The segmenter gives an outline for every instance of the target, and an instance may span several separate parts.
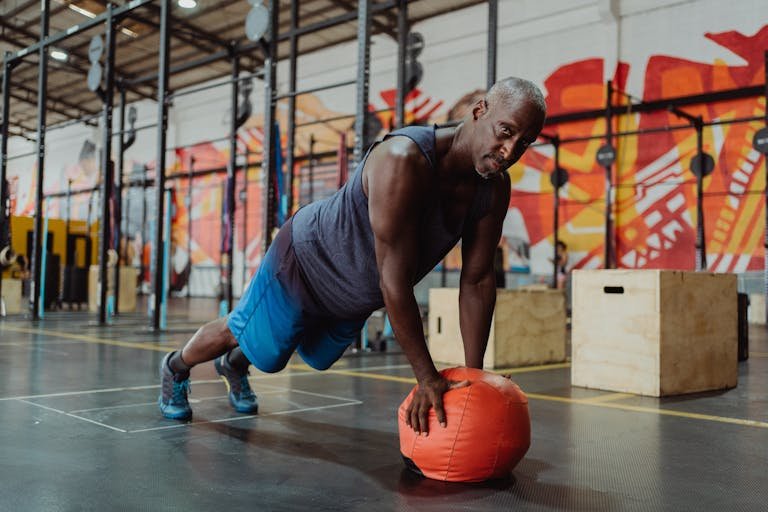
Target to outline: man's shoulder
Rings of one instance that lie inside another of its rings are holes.
[[[402,136],[394,136],[386,139],[376,147],[369,162],[365,166],[375,168],[376,176],[389,176],[400,179],[409,177],[413,179],[427,178],[431,171],[431,165],[419,146],[410,138]]]
[[[511,179],[507,172],[503,172],[495,179],[484,181],[479,191],[480,197],[476,199],[479,203],[479,208],[476,219],[478,221],[489,213],[493,213],[497,216],[502,218],[506,215],[509,204],[511,193]]]
[[[379,149],[380,153],[384,158],[397,160],[406,163],[419,165],[428,163],[422,151],[416,142],[407,136],[395,134],[384,140],[380,145]]]
[[[501,172],[497,180],[492,180],[493,184],[491,188],[494,190],[494,193],[500,193],[504,197],[508,197],[511,192],[511,178],[508,172]]]

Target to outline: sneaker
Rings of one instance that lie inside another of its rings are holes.
[[[256,395],[253,393],[248,380],[248,371],[242,374],[237,373],[229,364],[227,360],[227,353],[213,361],[217,372],[225,383],[228,390],[228,396],[230,403],[237,412],[250,414],[254,414],[258,412],[258,404]]]
[[[173,353],[169,353],[163,358],[160,369],[161,385],[161,393],[158,400],[160,410],[163,416],[168,419],[179,420],[189,420],[192,416],[192,410],[189,404],[187,396],[190,391],[190,385],[189,378],[179,381],[174,378],[174,374],[168,365],[169,359]]]

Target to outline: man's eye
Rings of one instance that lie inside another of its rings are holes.
[[[501,129],[501,134],[505,136],[511,136],[511,131],[507,128],[505,127]]]

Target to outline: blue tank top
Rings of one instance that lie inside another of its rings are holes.
[[[384,306],[375,254],[373,231],[369,220],[368,199],[363,190],[362,173],[364,165],[374,145],[368,151],[347,183],[332,196],[301,208],[293,217],[292,236],[295,255],[306,280],[306,286],[322,308],[336,318],[364,318]],[[466,222],[481,218],[490,209],[492,182],[478,178],[479,185],[467,217],[453,232],[446,229],[437,186],[428,201],[421,228],[419,260],[414,285],[433,269],[458,242]],[[412,126],[395,131],[385,137],[405,136],[413,141],[427,159],[436,181],[435,127]]]

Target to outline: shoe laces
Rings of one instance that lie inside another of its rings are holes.
[[[187,396],[191,389],[190,383],[191,382],[187,379],[180,382],[174,381],[173,386],[173,394],[172,399],[175,404],[183,403],[187,401]]]
[[[240,399],[247,400],[255,399],[256,397],[251,388],[248,379],[248,372],[246,374],[240,377]]]

